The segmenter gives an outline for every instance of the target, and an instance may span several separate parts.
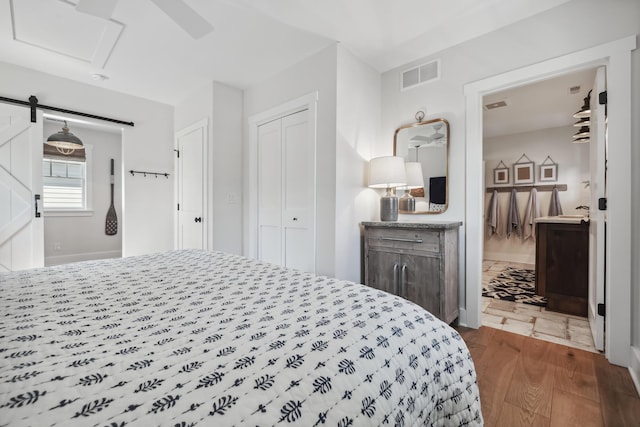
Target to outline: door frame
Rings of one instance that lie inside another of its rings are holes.
[[[465,171],[466,179],[465,212],[466,242],[466,311],[461,314],[461,323],[477,329],[481,324],[481,309],[483,234],[482,148],[483,144],[482,120],[483,114],[482,100],[485,95],[579,70],[601,66],[607,66],[608,114],[608,139],[617,143],[609,146],[608,187],[609,191],[608,230],[606,238],[607,250],[605,263],[607,288],[605,297],[609,308],[606,312],[605,322],[607,326],[605,353],[610,362],[618,365],[629,366],[631,354],[631,237],[629,231],[631,227],[631,109],[631,53],[636,47],[636,36],[625,38],[569,54],[464,85],[466,104],[466,160]]]
[[[174,244],[174,249],[179,249],[179,212],[177,207],[181,198],[180,171],[179,144],[179,139],[183,136],[202,128],[203,136],[203,171],[202,178],[203,209],[202,216],[203,220],[202,227],[203,249],[209,249],[209,233],[210,229],[209,224],[212,220],[209,216],[209,189],[208,182],[210,161],[209,160],[209,118],[205,117],[182,129],[175,132],[174,145],[174,150],[177,154],[174,158],[174,169],[176,173],[174,192],[174,206],[176,209],[174,212],[174,234],[173,238]]]
[[[314,157],[316,157],[317,123],[317,110],[318,92],[315,91],[297,98],[265,111],[249,117],[248,121],[249,131],[247,169],[245,175],[245,192],[244,205],[246,206],[244,222],[243,252],[245,256],[257,259],[258,251],[258,129],[260,125],[303,110],[308,110],[308,128],[314,151]],[[315,223],[317,202],[313,206],[314,217],[313,232],[315,248],[316,234],[316,227]],[[316,174],[314,171],[314,190]]]

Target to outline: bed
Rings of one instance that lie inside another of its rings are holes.
[[[115,426],[336,426],[417,425],[470,426],[483,424],[475,372],[468,349],[457,332],[411,302],[362,285],[313,275],[225,253],[187,250],[73,264],[0,274],[1,309],[0,316],[0,426]]]

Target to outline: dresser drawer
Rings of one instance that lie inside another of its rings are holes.
[[[436,253],[440,253],[440,232],[427,230],[414,230],[394,228],[375,228],[368,229],[366,234],[367,244],[370,248],[385,249],[400,249],[423,252]]]

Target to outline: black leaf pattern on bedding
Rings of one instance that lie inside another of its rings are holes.
[[[78,385],[85,386],[89,386],[100,383],[109,375],[97,373],[96,374],[92,374],[84,377],[80,379]]]
[[[87,417],[98,413],[106,408],[112,403],[114,399],[102,398],[103,399],[98,399],[84,405],[82,407],[73,417],[74,418],[83,417]]]
[[[213,404],[212,412],[208,412],[210,416],[216,415],[224,415],[226,411],[230,409],[237,402],[238,398],[229,395],[219,398],[217,402]]]
[[[182,367],[179,372],[182,373],[188,373],[200,368],[203,364],[203,362],[199,362],[195,361],[197,362],[192,362],[186,365],[182,366]]]
[[[280,421],[286,420],[288,422],[293,422],[297,420],[301,417],[301,413],[302,403],[301,401],[295,401],[291,400],[284,405],[281,409],[282,416],[280,419]]]
[[[150,366],[153,361],[152,360],[148,360],[144,359],[146,360],[141,360],[133,363],[126,369],[129,370],[138,370],[143,369]]]
[[[16,375],[14,376],[9,380],[6,382],[14,383],[27,380],[34,377],[38,375],[43,372],[37,371],[33,371],[31,372],[25,373],[20,375]]]
[[[266,374],[255,380],[255,389],[266,390],[272,386],[273,386],[274,382],[274,377],[268,374]]]
[[[15,408],[19,408],[23,406],[33,404],[37,402],[40,397],[44,396],[48,392],[44,391],[35,390],[29,392],[23,393],[11,398],[7,404],[1,406],[4,407]]]
[[[136,392],[147,392],[151,390],[153,390],[160,386],[163,382],[165,380],[161,379],[153,379],[140,384],[136,390],[133,391]]]
[[[370,418],[374,415],[376,410],[375,403],[375,399],[371,397],[367,396],[369,397],[364,398],[362,402],[361,413],[366,416]]]
[[[180,395],[173,396],[171,395],[167,395],[161,399],[154,402],[150,411],[150,413],[156,413],[165,411],[173,407],[180,398]]]
[[[199,380],[199,385],[195,388],[209,387],[214,385],[221,381],[225,373],[215,372],[211,374],[210,374]]]
[[[313,392],[318,392],[318,391],[322,394],[324,394],[328,393],[331,389],[332,388],[331,383],[331,378],[329,377],[319,377],[314,380],[313,383],[314,388]]]

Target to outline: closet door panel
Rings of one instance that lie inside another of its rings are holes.
[[[283,189],[283,223],[285,239],[285,266],[313,272],[315,264],[314,219],[314,190],[315,186],[314,177],[315,172],[314,149],[309,133],[308,122],[308,111],[305,110],[283,118],[282,122],[283,172],[284,176]]]
[[[281,142],[281,120],[276,120],[259,127],[258,146],[258,228],[259,236],[258,259],[282,265],[283,261],[282,228],[282,169]]]

